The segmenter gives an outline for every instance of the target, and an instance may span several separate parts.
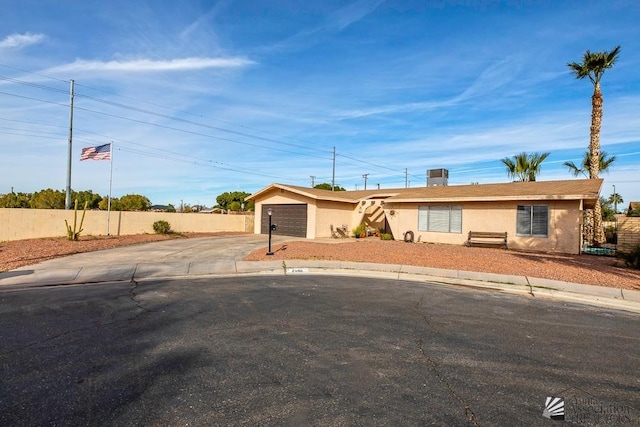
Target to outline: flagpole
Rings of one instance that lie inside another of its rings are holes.
[[[110,215],[112,195],[112,180],[113,158],[113,142],[111,142],[110,145],[110,169],[109,190],[108,203],[107,224],[107,228],[106,233],[108,237],[110,234]]]
[[[68,138],[68,159],[67,178],[67,182],[65,200],[65,209],[71,209],[71,181],[72,159],[72,150],[73,132],[74,92],[74,82],[73,78],[70,82],[70,116]]]

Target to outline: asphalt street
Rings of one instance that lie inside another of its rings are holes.
[[[638,425],[640,421],[640,316],[632,313],[491,291],[420,282],[325,275],[290,274],[279,276],[254,276],[183,278],[32,288],[0,288],[0,425],[443,425],[503,425],[552,426],[559,422],[542,417],[547,397],[564,397],[567,422],[573,425]]]

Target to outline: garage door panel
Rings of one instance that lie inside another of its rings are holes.
[[[267,211],[270,207],[272,210],[272,223],[277,225],[277,229],[271,234],[278,235],[292,236],[299,237],[307,237],[306,233],[307,229],[307,204],[271,204],[269,205],[262,205],[261,234],[268,234],[269,218]]]

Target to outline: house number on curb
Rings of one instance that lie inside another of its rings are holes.
[[[308,268],[287,268],[287,273],[308,273]]]

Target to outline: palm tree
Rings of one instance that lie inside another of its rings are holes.
[[[594,52],[587,50],[584,55],[582,63],[572,62],[567,64],[577,79],[583,79],[587,76],[595,88],[592,97],[592,106],[589,149],[590,156],[589,178],[593,179],[597,179],[599,175],[600,143],[600,134],[602,118],[602,112],[603,98],[600,86],[601,79],[606,69],[612,68],[616,61],[621,48],[617,46],[610,51]],[[601,224],[601,207],[599,202],[597,202],[594,211],[594,240],[596,244],[604,243],[605,239]]]
[[[590,151],[585,151],[581,165],[578,167],[575,163],[571,161],[567,161],[563,163],[575,177],[579,176],[581,174],[588,178],[590,175],[591,154]],[[610,156],[606,151],[601,151],[599,158],[599,163],[598,167],[599,171],[608,171],[609,167],[616,159],[615,155]]]
[[[625,202],[619,193],[614,192],[608,199],[608,202],[614,205],[614,210],[616,214],[618,213],[618,209],[617,208],[618,204],[621,204]]]
[[[508,176],[517,181],[535,181],[537,176],[540,172],[541,164],[551,153],[534,153],[530,154],[523,152],[509,158],[508,156],[500,160],[506,167]]]
[[[595,211],[597,210],[600,217],[602,217],[602,205],[599,200],[596,205],[597,209],[587,209],[584,214],[584,227],[583,232],[584,240],[588,242],[594,241],[594,230],[601,229],[601,220],[599,221],[595,220]],[[588,149],[584,154],[580,168],[571,161],[564,162],[564,164],[575,177],[581,174],[588,178],[590,176],[591,154]],[[611,165],[616,159],[615,155],[611,156],[605,151],[600,151],[598,170],[600,171],[607,171]],[[606,239],[606,235],[602,238]]]

